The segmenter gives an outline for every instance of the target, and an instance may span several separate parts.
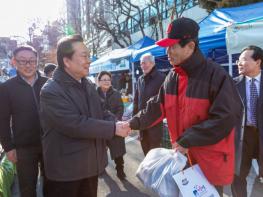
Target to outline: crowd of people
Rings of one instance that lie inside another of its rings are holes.
[[[0,85],[0,141],[8,159],[16,165],[21,197],[36,197],[36,191],[37,179],[40,173],[44,178],[43,193],[45,197],[97,197],[98,176],[103,173],[108,162],[107,153],[107,146],[110,151],[111,159],[116,163],[116,173],[120,180],[125,180],[125,162],[123,157],[126,152],[124,138],[128,136],[132,130],[139,130],[142,149],[145,155],[152,149],[160,147],[163,129],[162,120],[166,117],[173,149],[189,156],[193,163],[197,163],[210,183],[215,186],[219,194],[223,197],[223,186],[231,184],[233,197],[247,197],[246,181],[253,158],[257,158],[259,165],[259,180],[263,182],[263,105],[262,93],[263,83],[261,73],[263,62],[263,50],[256,46],[248,46],[242,51],[237,63],[240,76],[234,79],[218,64],[205,58],[198,47],[198,38],[199,26],[194,20],[187,18],[179,18],[169,24],[166,37],[155,44],[167,48],[168,59],[173,67],[167,76],[160,73],[155,66],[154,57],[150,54],[145,54],[141,57],[140,62],[143,73],[137,82],[135,92],[133,117],[127,121],[122,121],[124,108],[120,93],[111,86],[112,77],[110,72],[104,71],[99,74],[96,85],[86,78],[89,72],[90,61],[90,52],[80,35],[65,36],[57,43],[57,59],[58,65],[48,64],[44,68],[45,77],[38,72],[38,55],[35,49],[29,46],[21,46],[14,50],[12,61],[17,71],[17,76],[10,79]]]

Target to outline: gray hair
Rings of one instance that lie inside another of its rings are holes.
[[[143,54],[140,58],[140,62],[145,58],[149,61],[155,64],[155,57],[150,53],[147,53]]]

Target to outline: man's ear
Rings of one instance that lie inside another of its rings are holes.
[[[65,67],[68,68],[70,64],[69,65],[70,59],[66,57],[64,57],[63,60]]]
[[[260,59],[256,60],[256,61],[260,68],[261,68],[262,62],[262,61],[263,60]]]
[[[12,57],[10,61],[10,63],[12,66],[12,67],[16,68],[16,63],[15,65],[16,61],[14,57]]]
[[[196,45],[194,41],[190,41],[188,44],[189,48],[193,50],[195,49],[195,45]]]

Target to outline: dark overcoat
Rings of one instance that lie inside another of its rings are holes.
[[[138,81],[137,81],[134,99],[134,104],[133,115],[137,114],[139,111],[145,109],[148,100],[152,97],[158,94],[159,90],[165,79],[165,75],[163,74],[157,70],[156,66],[145,76],[143,75],[139,77]],[[162,136],[163,130],[163,123],[161,122],[156,125],[152,127],[145,130],[140,130],[140,136],[142,140],[144,132],[148,132],[148,141],[157,142],[153,144],[161,143]]]
[[[74,79],[63,70],[59,68],[54,73],[53,78],[48,81],[42,89],[40,99],[40,112],[44,135],[42,139],[45,170],[47,178],[57,181],[72,181],[87,178],[98,175],[103,172],[107,164],[106,144],[106,140],[110,139],[114,136],[115,128],[115,121],[104,121],[104,114],[98,93],[94,84],[83,77],[81,83]]]
[[[106,95],[103,93],[100,87],[98,87],[97,90],[102,100],[103,103],[104,101],[104,108],[114,114],[117,120],[122,120],[122,118],[124,110],[124,106],[122,101],[121,94],[115,89],[111,87],[106,93]],[[107,141],[107,144],[109,148],[112,160],[113,159],[115,159],[117,157],[122,156],[126,153],[125,142],[124,138],[123,137],[115,136],[112,139]]]

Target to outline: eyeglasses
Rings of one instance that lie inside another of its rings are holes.
[[[37,60],[21,60],[15,59],[16,61],[19,65],[26,66],[28,64],[32,66],[37,64]]]
[[[103,79],[98,81],[106,82],[110,82],[112,80],[110,79]]]
[[[236,65],[237,65],[243,62],[244,61],[236,60]]]

